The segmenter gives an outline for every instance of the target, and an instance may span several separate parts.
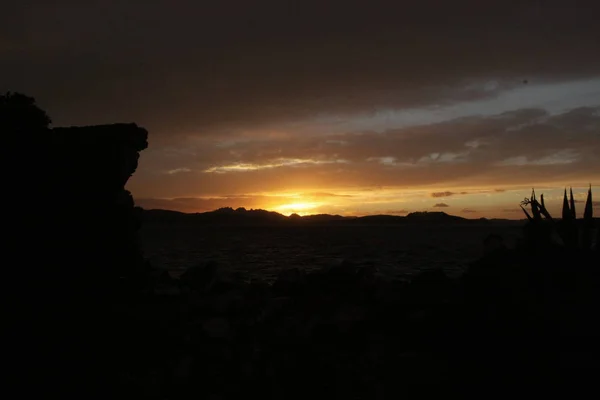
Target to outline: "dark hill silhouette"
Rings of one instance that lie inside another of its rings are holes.
[[[444,212],[414,212],[407,215],[408,219],[419,221],[440,221],[447,222],[451,221],[455,222],[462,221],[466,221],[466,218],[450,215]]]
[[[414,212],[405,216],[385,215],[351,216],[346,217],[338,215],[321,214],[302,216],[295,214],[287,216],[275,212],[258,209],[248,210],[241,208],[235,210],[228,207],[209,212],[197,213],[186,213],[168,210],[154,209],[140,211],[144,222],[149,224],[158,223],[199,224],[230,225],[245,225],[249,224],[260,225],[283,225],[302,224],[307,225],[318,224],[353,225],[383,225],[406,224],[425,224],[429,225],[444,224],[473,224],[490,223],[485,219],[471,219],[450,215],[444,212]],[[519,221],[504,220],[505,223],[519,223]]]

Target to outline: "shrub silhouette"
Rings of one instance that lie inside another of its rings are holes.
[[[570,199],[567,195],[567,190],[564,191],[562,214],[562,218],[559,222],[555,221],[545,207],[543,193],[540,197],[540,201],[538,201],[533,190],[530,198],[526,198],[521,203],[521,207],[528,220],[526,227],[526,231],[529,241],[544,246],[550,245],[554,241],[553,237],[559,237],[561,244],[568,248],[574,249],[578,248],[588,250],[592,249],[595,246],[593,236],[596,229],[596,224],[593,216],[592,195],[591,185],[589,186],[583,219],[576,219],[575,202],[572,189],[570,189]],[[529,213],[523,206],[530,206],[531,213]]]
[[[26,132],[36,130],[47,129],[52,122],[50,118],[44,110],[37,106],[35,98],[19,93],[8,92],[0,97],[0,129],[4,132]]]

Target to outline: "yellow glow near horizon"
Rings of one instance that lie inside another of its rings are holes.
[[[412,188],[394,187],[338,187],[334,188],[312,187],[295,187],[288,190],[269,192],[253,192],[228,196],[215,194],[210,196],[163,199],[153,202],[146,202],[142,199],[140,206],[149,209],[168,209],[186,212],[208,212],[223,207],[254,209],[263,209],[276,212],[288,216],[295,213],[302,216],[318,214],[331,214],[349,216],[360,216],[377,214],[406,215],[412,212],[427,211],[439,211],[472,219],[482,217],[508,219],[522,219],[524,215],[518,204],[525,198],[531,196],[531,187],[515,185],[511,187],[482,186],[442,187],[432,185]],[[564,187],[547,184],[535,187],[538,197],[543,193],[548,211],[553,215],[560,215],[561,211]],[[580,201],[586,200],[588,185],[578,184],[574,186],[574,198]],[[583,203],[577,207],[579,213],[583,213]],[[594,207],[594,213],[600,213],[600,207]]]
[[[285,215],[290,215],[295,213],[299,215],[306,215],[311,214],[309,211],[321,205],[321,203],[298,202],[294,203],[286,204],[274,207],[273,209],[278,212]]]

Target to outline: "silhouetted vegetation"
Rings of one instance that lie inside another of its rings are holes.
[[[39,130],[48,128],[51,123],[51,120],[44,110],[38,107],[34,98],[25,95],[20,93],[15,93],[9,92],[0,96],[0,130],[5,133],[29,132],[32,130]]]
[[[564,191],[562,217],[560,221],[555,221],[546,209],[543,194],[541,194],[539,203],[533,189],[531,197],[523,200],[521,206],[528,220],[526,227],[526,239],[531,244],[544,247],[555,246],[561,246],[570,249],[589,250],[596,246],[598,231],[597,224],[593,216],[593,206],[591,184],[588,192],[584,210],[583,218],[578,220],[576,216],[575,202],[572,189],[570,189],[570,198],[567,197],[567,190]],[[531,214],[522,206],[529,205],[531,210]]]

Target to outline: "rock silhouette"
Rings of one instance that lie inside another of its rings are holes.
[[[131,195],[124,186],[137,167],[139,152],[147,147],[147,131],[134,124],[118,124],[84,127],[49,128],[50,119],[36,105],[34,99],[20,94],[7,94],[0,99],[0,120],[3,138],[4,184],[13,193],[8,202],[9,217],[5,227],[9,232],[8,250],[15,265],[11,267],[8,279],[12,284],[8,291],[16,329],[15,336],[26,344],[27,352],[16,356],[20,363],[30,363],[25,379],[38,379],[60,393],[74,392],[107,377],[98,372],[117,342],[113,304],[119,303],[119,298],[140,289],[148,278],[147,268],[137,243],[138,218]],[[37,362],[26,361],[32,356]]]

